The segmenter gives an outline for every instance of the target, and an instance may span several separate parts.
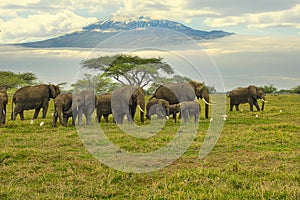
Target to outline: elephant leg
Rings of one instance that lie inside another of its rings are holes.
[[[86,125],[91,125],[91,115],[88,115],[90,114],[86,112],[82,113],[84,114],[86,121]]]
[[[78,125],[81,126],[82,124],[82,112],[78,112]]]
[[[231,102],[230,103],[230,111],[233,111],[234,104]]]
[[[58,117],[58,113],[55,111],[53,116],[52,127],[56,127],[56,125]]]
[[[130,113],[131,111],[130,115],[131,113],[131,118],[132,120],[130,121],[133,121],[136,110],[136,106],[130,106]],[[129,119],[129,118],[128,117],[128,119]]]
[[[67,126],[68,118],[67,114],[64,113],[63,116],[63,118],[61,122],[61,125],[66,126]]]
[[[22,111],[19,113],[21,121],[23,121],[25,119],[24,116],[24,111]]]
[[[105,114],[103,115],[106,123],[108,123],[108,118],[109,114]]]
[[[41,108],[37,108],[37,110],[36,108],[34,114],[33,119],[37,119],[37,117],[39,113]]]
[[[101,113],[100,109],[97,108],[96,114],[97,112],[96,117],[97,124],[98,123],[100,123],[102,114]]]
[[[236,111],[239,111],[239,104],[235,104]]]
[[[260,108],[258,104],[257,100],[254,100],[254,104],[258,112],[259,110],[260,112]]]
[[[253,111],[253,103],[249,103],[250,107],[250,111],[254,112]]]
[[[99,114],[97,117],[97,122],[100,123],[101,122],[102,114]]]
[[[72,126],[75,126],[76,116],[72,115],[71,114],[72,120]]]
[[[47,110],[48,110],[49,102],[48,100],[45,100],[42,107],[43,107],[43,112],[42,117],[43,119],[46,118]]]
[[[11,120],[15,120],[16,118],[16,112],[14,110],[11,114]]]
[[[250,111],[254,112],[253,111],[253,106],[254,102],[252,98],[248,98],[248,102],[250,106]]]
[[[189,111],[188,110],[183,113],[184,121],[184,122],[188,122],[189,120]]]

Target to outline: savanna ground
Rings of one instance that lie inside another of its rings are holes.
[[[264,112],[250,112],[248,104],[240,105],[241,112],[228,112],[222,133],[217,143],[209,155],[203,159],[199,159],[199,151],[209,124],[209,120],[204,119],[202,110],[198,133],[194,141],[185,154],[171,165],[154,172],[146,173],[128,173],[115,170],[102,164],[89,153],[81,141],[75,127],[63,127],[59,125],[55,128],[51,128],[53,107],[52,99],[46,120],[39,117],[32,125],[29,121],[33,115],[33,111],[25,111],[25,121],[20,121],[19,116],[16,121],[10,121],[11,104],[8,105],[7,118],[7,124],[0,129],[0,199],[300,199],[300,95],[268,95],[266,107]],[[109,138],[121,147],[130,151],[150,151],[163,146],[171,140],[178,128],[170,119],[160,134],[147,139],[137,139],[120,132],[116,125],[111,122],[102,126]],[[46,122],[44,126],[39,126],[42,121]]]

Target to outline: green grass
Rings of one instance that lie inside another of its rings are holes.
[[[0,199],[300,199],[300,95],[267,95],[268,104],[263,112],[249,112],[249,104],[239,105],[243,111],[227,113],[228,117],[218,142],[208,156],[203,159],[197,157],[210,121],[204,119],[202,110],[199,129],[194,141],[185,154],[171,165],[154,172],[137,174],[118,171],[106,166],[93,157],[82,144],[75,127],[63,127],[59,125],[55,128],[51,128],[53,107],[51,100],[49,111],[46,119],[39,118],[31,125],[30,120],[33,115],[33,111],[25,111],[25,120],[12,121],[8,119],[11,113],[9,103],[7,114],[7,124],[0,128]],[[175,124],[170,119],[160,133],[154,135],[149,138],[135,138],[124,133],[114,124],[110,122],[101,126],[111,141],[123,149],[134,152],[149,152],[161,148],[171,141],[179,127],[179,123]],[[45,125],[40,128],[39,123],[44,121]]]

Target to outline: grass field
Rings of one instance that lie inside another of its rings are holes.
[[[32,111],[25,111],[26,120],[20,121],[19,116],[16,121],[9,120],[11,112],[11,103],[8,107],[6,125],[0,129],[0,199],[300,199],[300,95],[268,95],[264,112],[250,112],[248,104],[240,105],[241,112],[228,112],[222,133],[213,150],[203,159],[199,159],[199,151],[204,138],[206,130],[210,122],[204,118],[202,111],[198,132],[194,141],[185,154],[171,165],[154,172],[146,173],[127,173],[115,170],[102,164],[88,152],[79,137],[75,127],[51,127],[53,107],[52,100],[46,119],[39,118],[30,125],[30,120],[33,115]],[[121,147],[129,151],[144,152],[150,151],[160,148],[170,141],[178,128],[170,119],[161,133],[148,139],[137,139],[120,132],[116,125],[111,122],[102,126],[109,138]],[[39,125],[42,121],[46,122],[44,126]]]

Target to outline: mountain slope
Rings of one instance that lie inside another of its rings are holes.
[[[148,28],[165,28],[182,33],[196,40],[211,39],[223,37],[228,36],[235,33],[230,33],[220,30],[206,31],[196,30],[174,21],[166,20],[153,20],[149,18],[145,17],[139,17],[137,18],[131,18],[125,21],[116,21],[111,19],[100,22],[93,24],[84,27],[82,31],[70,33],[63,36],[58,37],[36,42],[17,44],[23,46],[37,48],[66,47],[75,47],[92,48],[102,41],[114,35],[124,31],[132,30],[136,30]]]

